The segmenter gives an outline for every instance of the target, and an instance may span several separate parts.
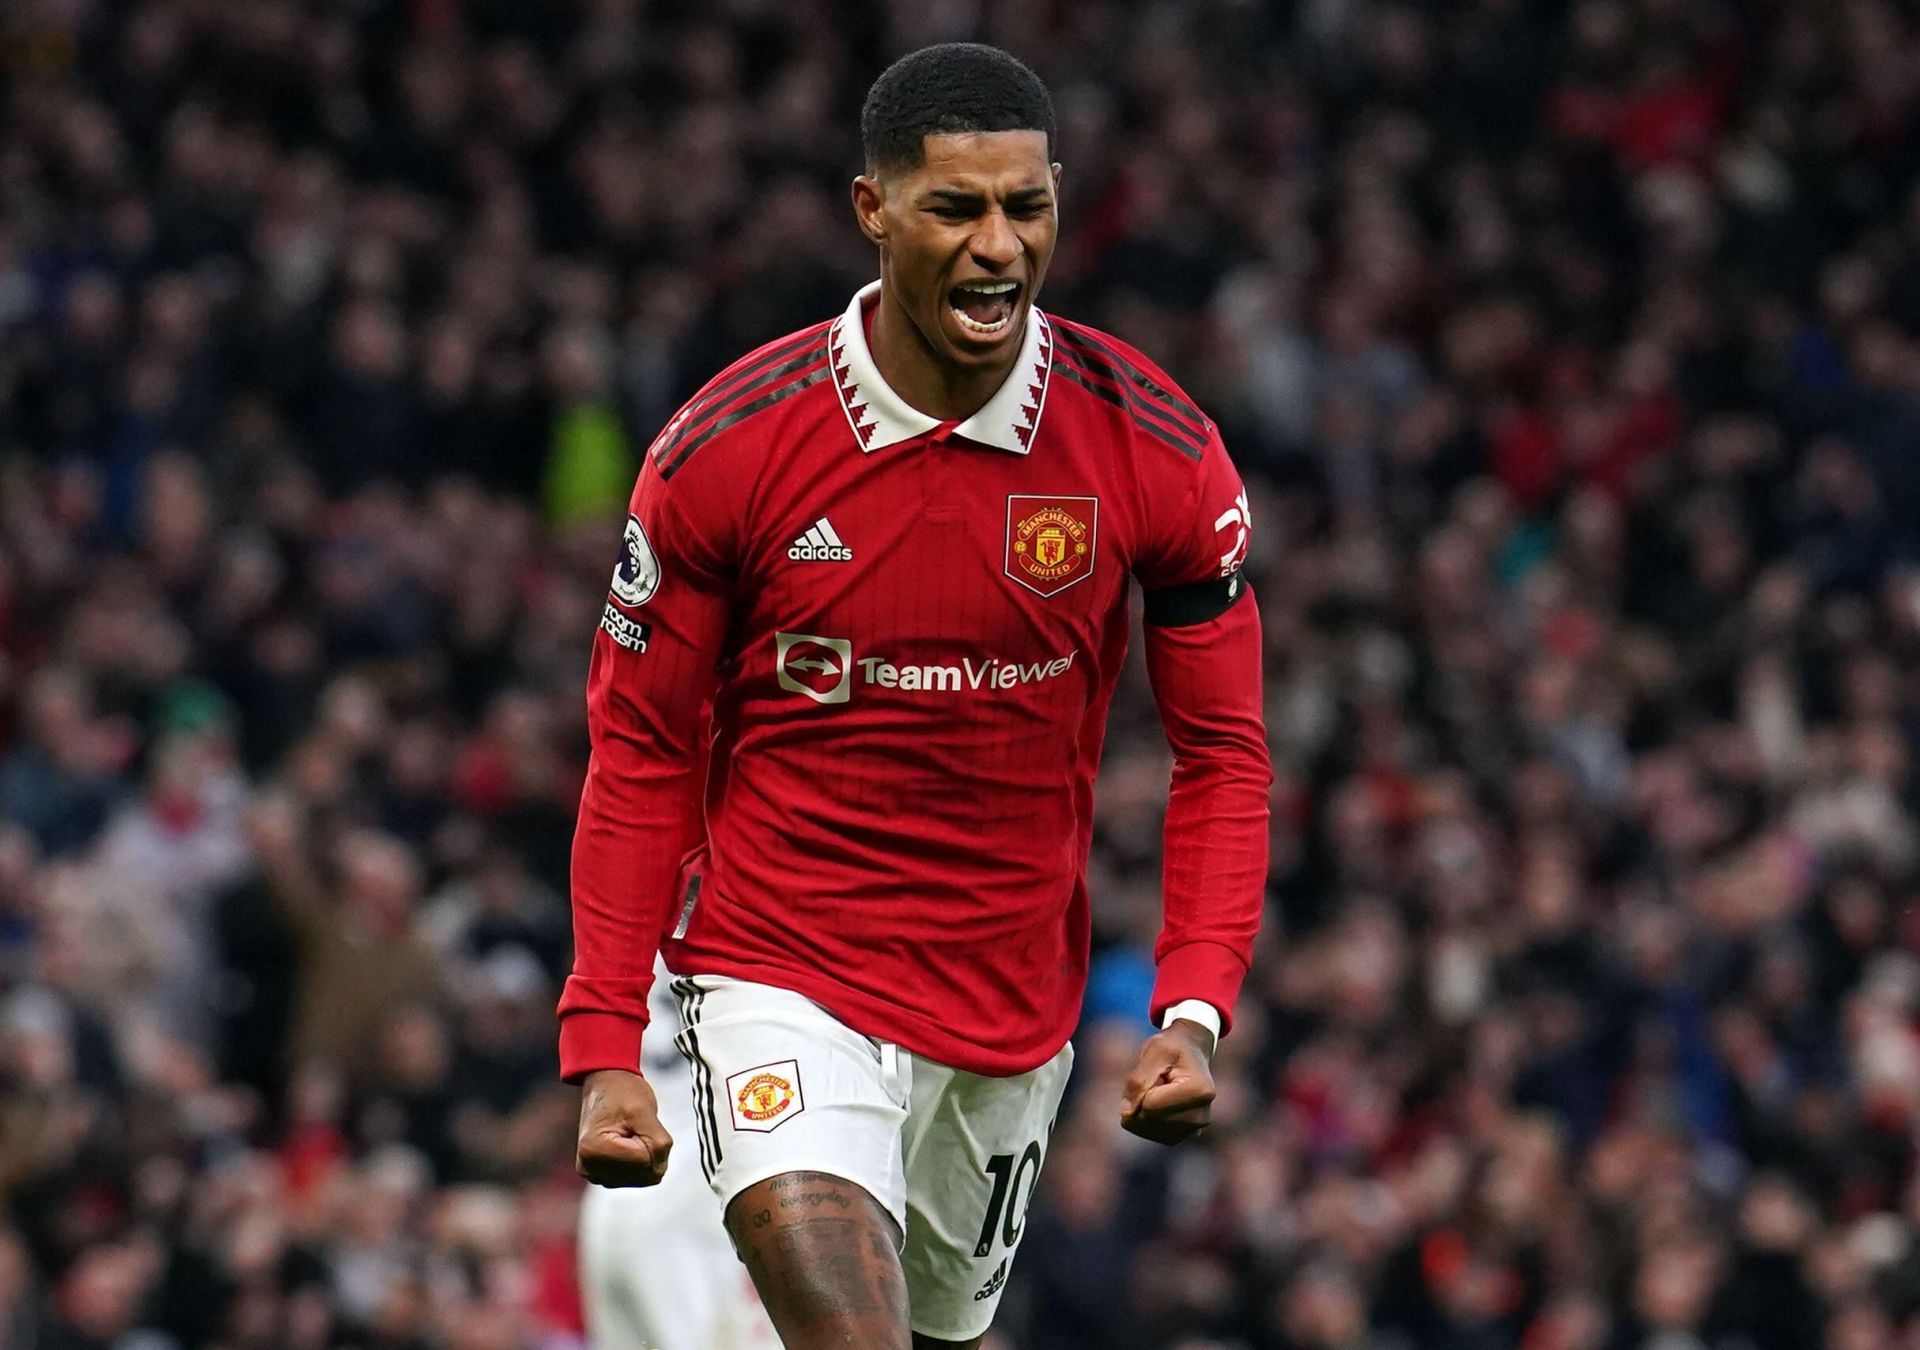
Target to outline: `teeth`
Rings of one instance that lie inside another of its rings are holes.
[[[1018,289],[1018,283],[1011,280],[977,280],[959,284],[955,289],[970,295],[999,297],[1004,296],[1011,300],[1012,293]],[[993,335],[1004,331],[1011,322],[1013,305],[1009,303],[1007,315],[997,322],[990,324],[983,324],[970,317],[957,305],[949,305],[958,322],[969,332],[984,335]]]
[[[960,324],[969,331],[982,334],[992,334],[1004,330],[1011,322],[1011,313],[994,324],[982,324],[974,320],[959,309],[950,307]]]

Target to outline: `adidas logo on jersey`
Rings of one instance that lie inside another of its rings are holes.
[[[827,518],[822,516],[788,547],[787,556],[793,561],[849,562],[853,556],[852,550],[844,544]]]

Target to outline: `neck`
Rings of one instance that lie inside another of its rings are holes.
[[[1007,356],[987,366],[960,367],[939,355],[897,300],[891,287],[883,284],[868,336],[869,349],[876,367],[891,389],[914,409],[943,421],[963,421],[989,402],[1021,357],[1022,343],[1010,343]]]

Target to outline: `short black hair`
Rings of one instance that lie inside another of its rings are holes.
[[[1034,129],[1046,133],[1049,162],[1054,158],[1055,122],[1051,97],[1041,79],[1017,58],[995,47],[971,43],[946,43],[923,48],[898,59],[879,76],[868,93],[860,119],[866,166],[870,172],[922,164],[925,136]]]

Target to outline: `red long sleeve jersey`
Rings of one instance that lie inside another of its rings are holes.
[[[1259,623],[1238,571],[1248,545],[1248,499],[1213,426],[1160,370],[1114,338],[1032,311],[1019,363],[992,400],[962,423],[940,422],[913,409],[880,379],[865,338],[878,284],[863,290],[840,318],[771,343],[722,372],[669,422],[646,455],[593,654],[587,699],[593,754],[573,851],[575,966],[560,1003],[562,1074],[637,1067],[655,950],[678,972],[731,975],[800,992],[857,1030],[967,1071],[1008,1076],[1045,1063],[1069,1037],[1084,993],[1091,930],[1085,874],[1106,711],[1126,652],[1128,576],[1147,589],[1147,666],[1176,761],[1166,825],[1165,912],[1152,1014],[1191,997],[1230,1013],[1249,959],[1264,895],[1270,771],[1261,716]]]

